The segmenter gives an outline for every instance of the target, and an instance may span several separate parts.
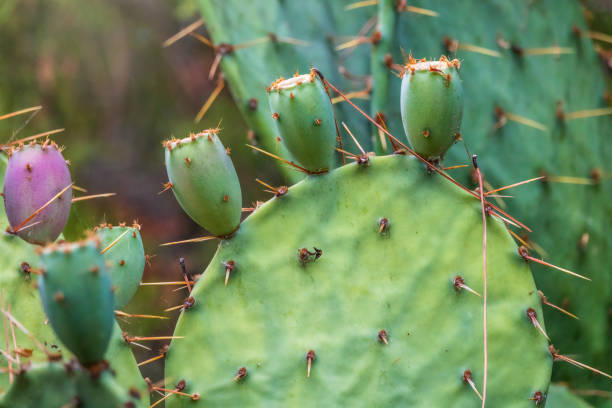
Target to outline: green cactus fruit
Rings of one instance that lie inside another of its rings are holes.
[[[98,363],[104,358],[112,332],[114,320],[114,303],[111,282],[100,247],[100,241],[96,238],[91,238],[84,241],[47,246],[41,252],[40,263],[44,270],[38,281],[39,290],[44,310],[56,334],[81,363],[86,366]]]
[[[229,150],[224,147],[219,138],[217,130],[210,129],[197,134],[192,134],[188,137],[183,139],[172,139],[164,143],[166,168],[172,189],[177,200],[183,209],[194,221],[214,235],[219,236],[227,236],[233,234],[239,226],[242,206],[242,194],[238,178],[234,167],[229,155]]]
[[[406,66],[401,85],[401,113],[404,129],[410,143],[415,151],[424,158],[428,160],[441,158],[452,144],[460,137],[460,128],[463,110],[463,86],[458,72],[460,65],[459,59],[450,61],[445,57],[441,57],[439,61],[428,61],[424,59],[418,61],[411,59]]]
[[[272,83],[268,89],[268,98],[271,111],[282,139],[292,156],[311,173],[318,173],[327,172],[333,163],[337,129],[331,102],[328,92],[323,82],[313,68],[309,74],[297,75],[288,79],[281,78]]]
[[[131,299],[138,288],[142,277],[145,265],[145,256],[144,249],[140,232],[140,225],[135,223],[131,226],[127,226],[123,223],[118,226],[113,226],[109,224],[102,224],[94,229],[96,235],[101,242],[101,246],[115,292],[115,308],[120,309],[125,307]]]
[[[482,215],[479,201],[436,175],[428,176],[418,161],[407,156],[372,157],[368,167],[353,163],[337,169],[322,177],[309,177],[258,208],[245,220],[234,238],[222,241],[214,258],[191,292],[196,303],[181,314],[174,335],[185,337],[171,342],[166,361],[166,378],[185,379],[187,392],[201,394],[199,403],[177,395],[167,399],[167,407],[220,406],[479,406],[481,402],[468,381],[482,391],[483,371],[483,299],[466,288],[482,293]],[[543,326],[540,301],[529,267],[517,253],[516,246],[501,220],[488,217],[488,373],[487,406],[532,407],[531,394],[548,389],[552,365],[547,340],[527,315],[528,308]],[[230,260],[233,269],[227,286],[223,285]]]
[[[27,408],[31,407],[44,408],[53,408],[74,406],[119,408],[128,407],[144,407],[149,405],[136,389],[124,389],[111,372],[107,370],[98,375],[93,376],[88,372],[81,369],[78,365],[51,362],[47,363],[38,363],[31,366],[25,366],[16,374],[14,383],[0,400],[0,408]]]

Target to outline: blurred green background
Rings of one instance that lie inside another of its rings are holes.
[[[253,179],[258,177],[277,185],[283,182],[280,172],[263,155],[256,155],[246,146],[248,129],[237,110],[226,87],[200,123],[194,123],[194,118],[215,87],[216,79],[208,81],[208,73],[214,57],[213,51],[189,36],[166,48],[161,43],[199,17],[193,1],[105,0],[1,0],[0,5],[0,115],[31,106],[43,105],[38,113],[0,121],[0,144],[61,127],[64,131],[51,137],[66,148],[64,155],[71,163],[71,174],[76,185],[87,189],[89,194],[116,192],[115,197],[75,203],[65,235],[67,239],[73,239],[100,222],[115,223],[136,220],[142,225],[142,234],[147,254],[152,255],[151,266],[145,270],[144,281],[175,281],[181,278],[178,259],[183,256],[191,273],[201,273],[216,249],[215,241],[160,248],[161,243],[206,235],[205,231],[186,216],[170,192],[158,195],[167,179],[161,142],[171,136],[184,137],[190,132],[217,126],[221,120],[221,139],[230,149],[242,184],[244,205],[269,197]],[[174,287],[141,287],[126,311],[134,313],[162,314],[163,309],[181,303],[186,294],[184,289],[176,291]],[[172,334],[176,312],[169,321],[124,319],[119,324],[133,335]],[[163,377],[160,363],[143,366],[143,374],[156,381]],[[166,342],[152,343],[152,353],[134,347],[139,362],[152,356]]]

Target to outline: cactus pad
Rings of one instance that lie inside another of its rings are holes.
[[[103,224],[95,228],[95,233],[100,241],[105,260],[107,261],[107,268],[110,275],[115,292],[115,307],[120,310],[127,305],[138,288],[142,277],[145,265],[145,256],[144,249],[140,232],[140,227],[137,223],[130,226],[123,224],[118,226],[114,226],[107,224]]]
[[[218,251],[192,292],[196,304],[182,313],[175,334],[184,337],[173,341],[167,355],[166,377],[186,380],[186,392],[201,393],[198,404],[180,397],[168,399],[168,407],[208,405],[348,406],[395,405],[424,406],[478,406],[480,399],[462,379],[468,369],[475,384],[481,390],[483,374],[482,298],[457,285],[457,275],[473,290],[482,291],[482,218],[479,202],[436,175],[428,175],[419,161],[403,156],[372,158],[369,167],[350,164],[322,176],[310,177],[257,209],[242,225],[234,237],[221,243]],[[536,391],[547,392],[552,363],[546,339],[525,314],[530,307],[542,318],[540,303],[530,270],[517,254],[516,246],[500,221],[489,218],[488,256],[489,364],[488,403],[492,406],[532,407],[531,395]],[[233,266],[228,286],[224,286],[225,271],[230,260]]]

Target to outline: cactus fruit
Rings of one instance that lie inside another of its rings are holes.
[[[38,281],[39,291],[44,309],[55,332],[62,341],[79,360],[81,364],[88,366],[100,363],[103,359],[111,336],[114,320],[114,302],[111,282],[100,246],[100,241],[96,238],[91,238],[81,242],[56,244],[44,248],[41,253],[40,263],[43,269]]]
[[[460,65],[459,59],[450,61],[444,56],[438,61],[415,60],[411,58],[405,68],[401,85],[401,114],[405,132],[414,150],[420,155],[428,160],[441,158],[448,149],[460,136],[460,127],[463,110],[463,88],[458,72]]]
[[[612,343],[608,338],[611,329],[608,310],[612,299],[612,274],[608,274],[612,241],[607,239],[611,207],[609,173],[610,144],[607,140],[612,121],[602,95],[605,88],[598,59],[590,39],[580,3],[551,0],[530,1],[472,0],[457,2],[434,0],[359,2],[355,0],[333,1],[312,0],[306,5],[279,0],[261,3],[236,0],[200,0],[200,8],[214,43],[242,44],[264,36],[273,26],[279,35],[308,41],[309,47],[266,44],[241,49],[221,59],[221,68],[242,113],[268,150],[273,150],[275,134],[270,130],[271,117],[246,109],[248,98],[260,98],[269,79],[311,65],[319,68],[341,91],[351,94],[365,89],[361,78],[370,74],[371,103],[352,99],[398,137],[401,133],[400,81],[396,76],[403,71],[404,51],[420,56],[452,55],[462,61],[461,75],[466,103],[461,126],[466,145],[477,154],[488,184],[495,188],[543,175],[548,182],[525,185],[512,200],[501,199],[510,211],[535,231],[522,238],[551,263],[565,266],[591,278],[595,284],[561,278],[534,264],[537,285],[555,303],[564,305],[581,319],[576,321],[547,306],[544,311],[550,334],[556,345],[570,353],[580,353],[581,358],[607,371],[612,370]],[[374,145],[378,153],[389,153],[394,148],[377,132],[364,131],[358,120],[347,114],[347,102],[334,105],[338,121],[350,120],[349,125],[367,151]],[[553,379],[570,383],[577,388],[609,388],[608,380],[570,366],[556,366]],[[444,161],[455,164],[467,162],[463,145],[448,150]],[[330,45],[330,36],[340,42],[339,37],[356,35],[353,48],[334,51]],[[474,183],[467,171],[455,170],[452,176],[464,182]],[[360,31],[367,23],[377,16],[374,30]],[[354,80],[348,83],[342,73]]]
[[[133,296],[138,288],[142,277],[145,265],[145,255],[142,240],[140,233],[140,225],[135,223],[131,226],[121,224],[117,226],[113,226],[109,224],[102,224],[94,229],[95,234],[100,241],[102,250],[114,289],[115,308],[122,309],[126,306]]]
[[[72,194],[72,182],[67,164],[61,153],[61,149],[56,144],[47,142],[40,144],[33,143],[16,147],[10,152],[4,186],[4,200],[6,213],[10,224],[9,232],[13,232],[28,242],[41,245],[53,241],[60,235],[66,224],[70,213]]]
[[[427,175],[419,161],[401,155],[371,158],[367,168],[355,162],[318,177],[310,177],[289,188],[288,192],[262,205],[244,221],[234,237],[224,241],[191,293],[196,302],[181,314],[174,334],[185,337],[172,342],[166,358],[166,377],[186,380],[186,392],[198,392],[202,396],[198,404],[180,396],[167,399],[167,406],[325,406],[398,405],[421,406],[479,406],[479,397],[462,378],[467,369],[480,390],[483,377],[482,298],[463,287],[482,292],[482,216],[479,202],[437,175]],[[488,406],[532,407],[529,397],[536,391],[547,392],[553,362],[545,338],[525,313],[531,307],[540,320],[543,313],[532,276],[502,222],[488,216],[488,307],[489,313]],[[226,266],[232,260],[234,268],[225,287]],[[456,284],[458,274],[463,280],[461,285]]]
[[[242,194],[238,178],[230,156],[230,151],[224,147],[220,140],[216,129],[210,129],[183,139],[174,139],[164,142],[166,167],[170,185],[177,200],[183,209],[194,221],[214,235],[219,236],[228,236],[235,232],[240,222],[242,203]]]
[[[292,156],[311,173],[319,173],[328,171],[333,164],[336,127],[331,101],[326,87],[313,68],[309,74],[297,75],[288,79],[281,78],[273,82],[268,89],[268,97],[271,111],[282,139]]]

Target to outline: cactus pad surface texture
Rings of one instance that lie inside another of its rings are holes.
[[[311,176],[258,208],[244,223],[233,238],[222,241],[215,257],[193,289],[194,305],[182,313],[174,335],[185,337],[174,341],[167,354],[166,377],[186,380],[186,392],[201,394],[199,403],[178,397],[167,399],[168,406],[338,406],[478,406],[481,400],[463,380],[464,370],[470,370],[479,390],[483,376],[482,297],[454,286],[455,277],[462,276],[464,283],[479,292],[482,287],[482,218],[479,201],[436,175],[428,174],[421,162],[402,155],[372,158],[369,167],[351,163],[322,176]],[[552,363],[546,340],[525,314],[528,307],[543,315],[529,266],[517,255],[516,246],[503,224],[489,217],[489,371],[488,400],[492,406],[530,407],[532,393],[548,389]],[[233,266],[227,287],[223,282],[228,262]],[[312,373],[307,378],[309,359]]]
[[[391,133],[404,141],[399,101],[401,81],[397,76],[410,53],[416,57],[436,57],[443,53],[460,60],[465,100],[461,136],[472,153],[477,153],[489,190],[540,176],[547,177],[507,193],[515,197],[502,200],[508,211],[529,225],[534,233],[522,237],[531,245],[531,254],[589,277],[594,282],[578,281],[532,263],[537,284],[551,302],[564,306],[581,319],[576,321],[547,306],[544,311],[550,336],[558,348],[608,372],[612,370],[609,310],[612,304],[612,276],[609,271],[612,242],[608,237],[611,228],[610,171],[611,144],[607,140],[612,123],[611,116],[596,111],[605,106],[602,96],[605,87],[599,61],[588,36],[574,33],[588,31],[579,2],[548,0],[531,1],[479,0],[452,2],[437,0],[418,0],[407,2],[380,0],[378,4],[346,10],[353,1],[336,2],[312,1],[298,9],[303,17],[296,18],[294,2],[278,1],[243,3],[200,0],[201,10],[214,43],[240,44],[261,37],[272,30],[310,42],[308,47],[279,48],[272,44],[244,48],[222,58],[221,66],[235,98],[252,128],[272,152],[271,113],[246,110],[248,98],[263,98],[269,79],[311,66],[317,67],[346,94],[364,89],[364,82],[347,80],[337,73],[346,70],[358,76],[371,76],[371,101],[352,100],[373,116],[383,117]],[[347,121],[366,150],[390,153],[392,145],[382,146],[379,132],[365,130],[368,126],[347,112],[346,102],[334,105],[337,119]],[[557,364],[553,378],[584,388],[609,389],[609,380],[567,364]],[[445,155],[445,165],[467,163],[464,146],[458,144]],[[375,30],[381,33],[376,42],[362,41],[352,49],[336,50],[335,46],[356,35],[372,39]],[[476,188],[469,171],[455,170],[453,177]],[[373,16],[378,16],[376,25],[364,33],[357,34]],[[413,12],[414,6],[434,13]],[[400,4],[413,6],[397,11]],[[604,398],[592,401],[600,405]],[[280,67],[294,65],[280,72]]]

